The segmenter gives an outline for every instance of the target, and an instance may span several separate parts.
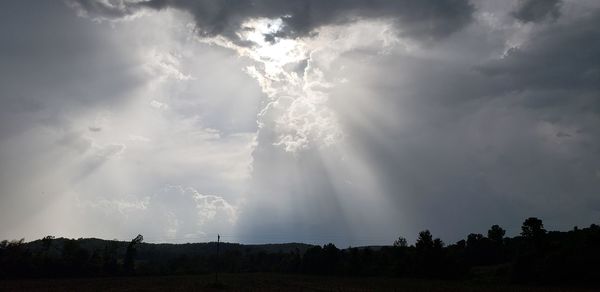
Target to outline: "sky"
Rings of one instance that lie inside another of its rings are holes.
[[[394,0],[253,0],[71,0],[58,1],[2,0],[0,17],[0,238],[33,240],[47,235],[128,240],[141,233],[148,242],[201,242],[215,240],[218,232],[225,241],[247,243],[301,242],[345,246],[390,244],[400,235],[413,242],[418,232],[427,229],[448,244],[498,224],[516,236],[525,217],[540,217],[548,230],[564,230],[600,222],[600,2],[593,0]]]

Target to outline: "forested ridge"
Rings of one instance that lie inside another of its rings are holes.
[[[452,244],[446,244],[426,230],[419,233],[416,243],[410,246],[402,236],[389,246],[375,247],[351,247],[341,249],[332,244],[320,246],[299,243],[252,245],[220,243],[217,255],[217,243],[157,244],[143,242],[143,237],[139,235],[129,242],[89,238],[73,239],[48,237],[29,242],[23,240],[1,241],[0,246],[0,278],[92,277],[146,275],[203,274],[217,271],[229,273],[265,272],[349,276],[375,276],[444,279],[464,279],[521,283],[599,285],[600,281],[600,226],[593,224],[586,228],[574,228],[569,231],[546,231],[541,220],[533,217],[523,221],[520,235],[506,238],[504,229],[497,225],[491,226],[487,234],[469,234],[465,239]]]

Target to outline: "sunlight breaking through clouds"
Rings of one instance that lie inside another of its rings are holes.
[[[256,79],[269,100],[259,114],[258,119],[259,128],[269,127],[275,132],[277,137],[273,144],[282,147],[288,152],[294,152],[313,147],[324,147],[333,145],[341,141],[344,136],[335,113],[329,106],[329,91],[334,86],[324,72],[338,57],[346,52],[363,48],[373,48],[382,53],[399,42],[392,25],[385,21],[362,21],[345,26],[321,27],[313,36],[293,39],[275,37],[282,27],[283,23],[281,18],[273,19],[260,18],[246,21],[238,35],[244,45],[240,45],[223,37],[208,38],[199,38],[200,41],[212,43],[235,50],[241,55],[254,60],[257,64],[246,68],[246,72]]]
[[[30,1],[11,0],[2,3],[0,69],[0,160],[4,168],[0,175],[0,235],[31,238],[46,234],[129,238],[139,232],[157,240],[188,240],[223,231],[242,240],[260,242],[273,232],[283,240],[312,239],[322,243],[326,234],[336,234],[344,245],[368,238],[372,244],[390,243],[398,234],[409,237],[426,227],[442,237],[450,237],[493,223],[515,228],[503,218],[551,214],[561,224],[579,224],[598,214],[598,86],[597,41],[600,8],[594,0],[561,0],[539,6],[540,1],[396,0],[252,0],[94,0]],[[158,195],[165,186],[183,186],[197,191],[173,191]]]
[[[248,57],[258,64],[246,67],[246,72],[257,80],[269,100],[259,114],[258,121],[259,128],[270,127],[276,132],[277,137],[273,144],[282,147],[288,152],[294,152],[314,146],[327,146],[338,142],[342,137],[335,115],[327,105],[327,95],[325,91],[329,86],[321,71],[315,68],[311,68],[312,59],[311,54],[316,48],[311,47],[302,39],[281,39],[273,36],[282,29],[282,18],[274,19],[259,18],[249,20],[242,25],[243,29],[238,35],[245,45],[239,45],[222,37],[201,40],[216,44],[233,49],[243,56]],[[274,123],[267,126],[266,123]]]

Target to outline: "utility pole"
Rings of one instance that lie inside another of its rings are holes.
[[[215,280],[215,284],[218,284],[219,282],[218,278],[219,268],[219,250],[220,236],[218,233],[217,242],[216,267]]]

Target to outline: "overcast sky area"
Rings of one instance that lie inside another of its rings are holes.
[[[129,240],[139,233],[149,242],[194,242],[215,240],[218,232],[228,242],[257,243],[283,242],[334,243],[342,247],[391,243],[400,235],[413,242],[418,232],[425,229],[450,244],[473,232],[484,233],[494,223],[506,228],[510,237],[517,234],[525,217],[541,217],[547,230],[565,230],[600,222],[600,0],[396,0],[302,0],[75,0],[57,1],[11,0],[0,3],[0,239],[36,239],[47,235]]]

